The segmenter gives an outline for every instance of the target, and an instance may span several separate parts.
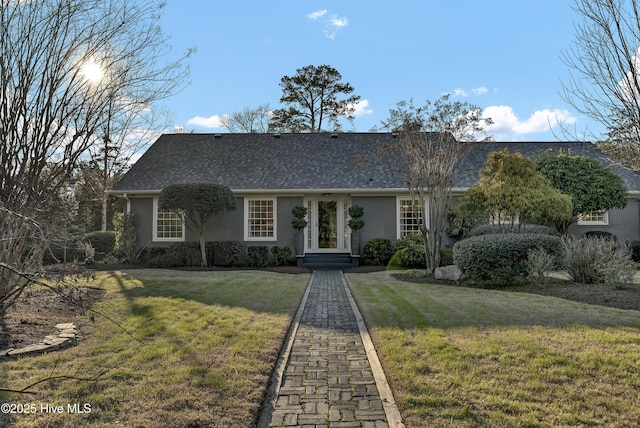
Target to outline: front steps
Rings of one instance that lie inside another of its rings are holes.
[[[313,270],[340,270],[360,265],[359,264],[359,257],[346,253],[308,253],[303,256],[296,256],[298,266],[306,267]]]

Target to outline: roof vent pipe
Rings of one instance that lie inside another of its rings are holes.
[[[273,137],[276,138],[280,138],[281,136],[281,134],[280,133],[277,133],[273,134]]]
[[[335,139],[338,138],[338,134],[334,133],[332,133],[331,136],[331,138]]]

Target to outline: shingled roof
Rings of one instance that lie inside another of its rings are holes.
[[[393,168],[382,165],[390,159],[382,160],[375,156],[376,143],[393,144],[393,134],[386,133],[294,134],[226,134],[166,134],[161,136],[112,189],[115,194],[127,193],[156,192],[171,184],[190,182],[207,182],[223,184],[235,191],[276,190],[366,190],[402,189],[406,187],[401,175]],[[454,188],[468,188],[474,185],[489,153],[504,148],[531,157],[550,149],[591,157],[612,168],[625,182],[629,190],[640,191],[640,175],[618,164],[609,158],[594,145],[589,143],[522,142],[514,143],[473,143],[473,149],[457,170],[454,184]]]

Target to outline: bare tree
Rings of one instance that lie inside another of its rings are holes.
[[[440,261],[440,251],[446,227],[447,216],[451,203],[453,182],[455,169],[467,154],[478,135],[484,135],[484,125],[492,123],[491,119],[481,118],[481,108],[467,103],[449,101],[449,95],[444,95],[433,104],[428,101],[423,107],[415,107],[412,102],[399,102],[397,109],[391,110],[389,119],[382,122],[384,128],[398,133],[394,142],[382,148],[384,156],[393,156],[399,171],[404,178],[413,201],[420,230],[425,239],[425,257],[427,274],[432,276]]]
[[[623,140],[617,139],[616,144],[640,145],[640,9],[637,0],[575,0],[574,10],[581,18],[575,25],[576,37],[572,47],[563,54],[563,60],[573,70],[568,81],[563,82],[563,98],[579,111],[605,126],[610,132],[625,136]]]
[[[268,103],[264,104],[261,104],[254,108],[245,107],[242,111],[232,113],[231,115],[226,115],[222,116],[220,121],[223,127],[227,128],[231,133],[264,133],[268,132],[270,119],[272,115],[272,112]]]
[[[112,134],[103,132],[114,124],[122,124],[136,107],[150,108],[151,103],[171,92],[186,71],[182,65],[182,59],[159,62],[170,52],[158,24],[162,5],[152,0],[132,3],[126,0],[52,0],[30,1],[0,0],[0,130],[4,143],[0,149],[0,224],[0,241],[18,249],[27,242],[36,253],[38,241],[33,240],[35,219],[45,210],[49,201],[63,189],[78,163],[98,141],[113,141]],[[0,262],[19,270],[26,269],[21,252],[14,250],[0,253]],[[0,296],[20,282],[19,277],[5,271],[0,288]]]

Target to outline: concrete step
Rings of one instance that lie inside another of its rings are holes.
[[[357,260],[355,263],[350,254],[346,253],[307,253],[300,261],[301,265],[308,268],[316,270],[327,269],[332,269],[339,270],[349,268],[357,265]]]

